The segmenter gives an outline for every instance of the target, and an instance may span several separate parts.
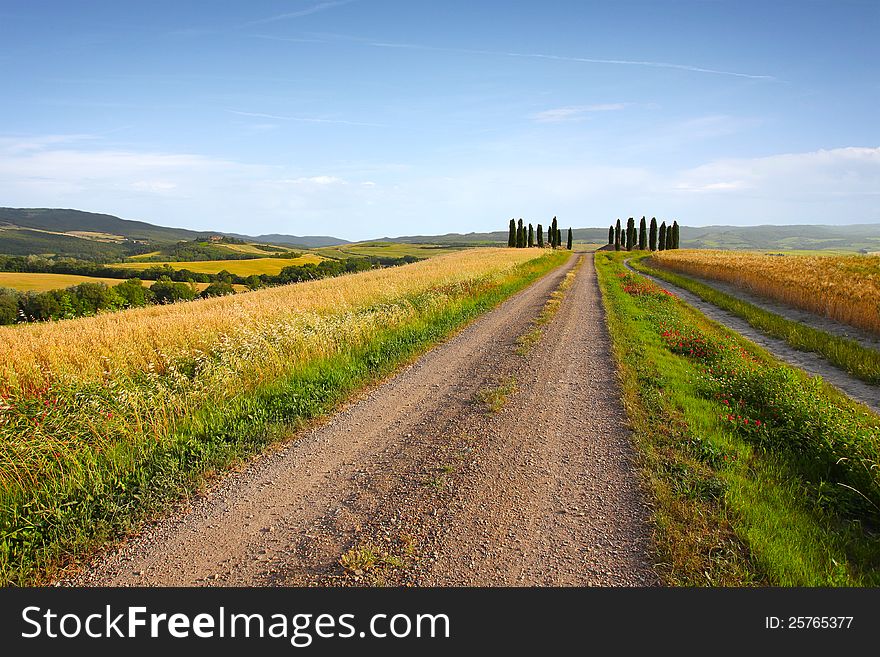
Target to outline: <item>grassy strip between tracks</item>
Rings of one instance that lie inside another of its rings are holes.
[[[880,419],[820,381],[773,359],[767,352],[707,318],[655,284],[623,267],[624,254],[596,253],[596,264],[623,388],[624,402],[639,451],[646,485],[655,502],[655,541],[660,572],[668,583],[678,585],[877,586],[880,582],[880,542],[877,535],[880,511]]]
[[[630,265],[636,270],[655,276],[695,294],[703,300],[744,319],[753,327],[770,336],[784,340],[795,349],[816,353],[827,359],[829,363],[870,384],[880,384],[880,352],[863,346],[854,340],[833,335],[829,333],[785,318],[684,275],[672,272],[668,269],[650,266],[645,261],[650,255],[640,255],[629,260]]]
[[[43,583],[102,546],[131,531],[181,498],[203,487],[214,474],[290,435],[293,430],[329,411],[350,393],[383,377],[565,261],[571,254],[559,251],[532,259],[503,271],[367,307],[336,323],[318,318],[296,330],[318,332],[324,348],[321,357],[292,359],[288,370],[250,387],[240,381],[259,380],[259,376],[236,378],[237,365],[260,368],[260,353],[244,352],[234,359],[227,344],[216,353],[164,363],[162,370],[121,375],[112,381],[55,383],[50,387],[20,391],[8,388],[0,402],[6,467],[0,490],[0,584],[29,585]],[[163,406],[161,422],[151,422],[145,401],[162,389],[164,399],[179,393],[180,404]],[[229,381],[230,390],[209,389],[205,395],[196,395],[195,386],[210,386],[221,380]],[[27,469],[12,467],[36,453]],[[346,327],[355,322],[360,328],[348,335]],[[273,333],[272,344],[281,342],[285,335]],[[185,400],[200,400],[188,408]],[[19,455],[13,464],[8,455]]]

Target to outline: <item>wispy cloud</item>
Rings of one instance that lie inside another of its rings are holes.
[[[538,59],[568,62],[606,65],[635,66],[673,69],[699,73],[730,76],[759,80],[776,80],[775,76],[763,74],[757,74],[710,68],[688,64],[671,63],[658,61],[613,59],[577,57],[538,53],[530,53],[437,47],[412,44],[380,42],[368,42],[369,47],[407,49],[413,49],[453,53]]]
[[[378,127],[389,127],[384,124],[336,119],[313,117],[285,116],[258,112],[251,112],[227,109],[226,112],[242,116],[285,121],[325,124],[337,124],[355,126]]]
[[[284,180],[283,182],[296,185],[317,185],[321,186],[336,185],[344,185],[348,183],[343,179],[335,176],[325,175],[318,175],[320,176],[300,177],[294,179]]]
[[[355,0],[332,0],[321,2],[301,9],[251,21],[244,24],[246,26],[262,24],[298,18],[310,15],[340,6],[349,4]]]
[[[532,115],[530,118],[541,123],[554,123],[579,120],[584,119],[589,113],[622,110],[627,107],[630,103],[607,103],[605,104],[599,104],[579,106],[570,106],[545,110]]]
[[[259,39],[282,42],[305,43],[327,43],[327,39],[296,37],[284,37],[262,34],[250,34],[249,37]]]

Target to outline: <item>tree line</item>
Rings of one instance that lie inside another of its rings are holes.
[[[636,229],[634,218],[629,217],[625,230],[622,226],[620,219],[617,219],[616,224],[609,227],[608,238],[608,244],[613,245],[616,251],[625,250],[630,251],[634,249],[655,251],[678,249],[680,242],[680,228],[676,220],[668,227],[665,221],[658,226],[656,220],[653,216],[648,227],[644,215],[640,221],[638,229]]]
[[[175,270],[167,266],[146,269],[140,274],[159,274],[155,276],[143,276],[147,280],[156,280],[150,287],[143,286],[142,278],[132,276],[132,270],[118,269],[127,273],[127,279],[117,285],[109,286],[102,282],[85,282],[67,288],[40,292],[21,292],[8,288],[0,288],[0,325],[31,321],[42,321],[73,318],[129,308],[172,303],[235,293],[234,284],[243,285],[252,290],[264,287],[313,280],[373,269],[406,264],[420,259],[410,255],[399,258],[375,257],[333,260],[284,267],[278,275],[261,274],[242,277],[224,271],[214,274],[196,276],[210,280],[199,280],[194,277],[186,277],[186,270]],[[200,293],[196,286],[197,282],[210,283]]]
[[[558,225],[555,215],[547,229],[546,240],[544,234],[543,227],[540,223],[535,227],[530,223],[526,226],[521,218],[517,221],[511,218],[509,226],[508,248],[530,248],[534,247],[543,248],[547,246],[551,248],[560,248],[562,241],[562,232]],[[567,249],[572,250],[572,230],[569,226],[567,234]]]

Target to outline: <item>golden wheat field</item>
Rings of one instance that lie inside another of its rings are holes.
[[[772,255],[749,252],[694,250],[673,250],[655,253],[652,257],[655,263],[674,271],[729,283],[760,296],[828,317],[846,324],[880,334],[880,257],[863,255],[831,256]]]
[[[536,250],[481,249],[446,255],[404,266],[266,289],[245,294],[129,310],[57,322],[0,327],[0,389],[11,390],[44,386],[56,380],[101,381],[123,373],[162,371],[169,362],[221,351],[230,356],[237,353],[243,366],[248,358],[258,358],[260,376],[265,376],[273,359],[283,360],[318,356],[383,325],[408,309],[401,300],[416,294],[432,294],[442,298],[443,288],[497,274],[544,253]],[[240,385],[233,378],[228,385]]]
[[[195,273],[218,273],[225,270],[232,274],[243,276],[264,274],[275,275],[279,274],[284,267],[311,264],[317,264],[326,258],[315,254],[308,253],[295,258],[276,258],[268,257],[240,260],[184,261],[140,262],[134,262],[114,263],[112,267],[142,270],[149,267],[167,265],[177,270],[186,269]]]

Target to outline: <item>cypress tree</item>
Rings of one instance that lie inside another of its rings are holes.
[[[673,248],[673,231],[672,226],[668,226],[666,233],[666,249],[669,250]]]
[[[573,244],[573,239],[572,230],[570,226],[568,230],[567,241],[567,248],[568,250],[572,250]]]
[[[516,244],[517,248],[523,248],[525,244],[525,237],[523,229],[523,221],[521,218],[518,220],[517,231],[517,242]]]
[[[529,222],[528,229],[527,246],[530,248],[534,246],[534,230],[533,225]]]
[[[513,249],[516,245],[516,229],[515,220],[511,218],[509,228],[508,247]]]
[[[616,222],[615,231],[615,244],[620,246],[621,242],[621,223],[619,217]],[[616,251],[620,249],[616,247]]]
[[[649,249],[654,252],[657,248],[657,225],[656,218],[652,217],[650,224],[649,239]]]
[[[539,248],[543,248],[544,244],[543,232],[543,228],[541,224],[537,224],[536,232],[537,236],[537,244]]]
[[[658,246],[658,250],[663,251],[666,247],[666,226],[665,221],[661,223],[659,229]]]
[[[631,216],[627,221],[626,238],[626,245],[627,251],[631,251],[635,244],[635,225],[634,220]]]
[[[561,245],[562,241],[562,236],[561,229],[557,228],[556,237],[556,243],[557,247]]]
[[[673,239],[672,248],[676,249],[680,248],[679,244],[680,234],[680,228],[676,221],[674,221],[672,230],[673,232]]]
[[[610,227],[609,225],[608,242],[609,245],[614,243],[614,227],[612,224]]]
[[[557,248],[560,243],[558,232],[559,233],[556,216],[554,216],[551,223],[552,239],[552,244],[553,248]]]
[[[638,248],[641,250],[645,250],[647,247],[647,236],[646,221],[646,217],[642,216],[639,227]]]

